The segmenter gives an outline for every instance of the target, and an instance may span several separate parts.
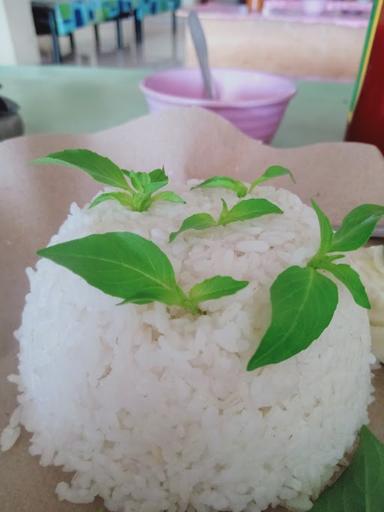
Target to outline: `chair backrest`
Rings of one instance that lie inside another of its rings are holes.
[[[67,1],[65,2],[58,2],[55,6],[55,18],[56,22],[57,32],[59,36],[64,36],[69,34],[76,30],[76,21],[74,9],[73,5],[71,1]]]
[[[120,13],[124,14],[129,13],[131,13],[136,6],[137,2],[137,0],[119,0],[119,3]]]
[[[120,12],[119,0],[102,0],[102,4],[104,19],[106,20],[113,19],[119,16]]]
[[[74,13],[75,20],[77,29],[87,25],[91,22],[89,10],[87,6],[87,2],[83,0],[73,0],[72,2]]]
[[[80,0],[88,14],[89,23],[99,23],[103,21],[104,21],[104,17],[103,13],[102,2],[101,0]]]

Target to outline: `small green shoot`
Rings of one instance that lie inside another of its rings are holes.
[[[279,165],[274,165],[267,168],[267,169],[261,176],[257,178],[248,185],[239,180],[225,176],[215,176],[208,179],[193,187],[191,189],[204,188],[224,188],[232,191],[240,198],[244,197],[251,192],[252,192],[255,187],[265,182],[278,177],[287,175],[295,182],[293,175],[290,170]]]
[[[222,209],[217,221],[209,213],[198,213],[186,218],[182,223],[178,230],[170,234],[169,241],[172,242],[181,233],[189,229],[201,230],[219,226],[225,226],[234,222],[248,220],[270,214],[283,214],[282,210],[276,205],[265,199],[249,199],[241,200],[229,209],[227,204],[222,198]]]
[[[33,163],[44,164],[57,164],[80,169],[89,175],[96,181],[122,190],[118,192],[106,192],[99,195],[90,203],[90,209],[105,201],[114,200],[123,206],[131,210],[141,212],[147,211],[156,201],[166,201],[176,203],[186,203],[183,199],[175,193],[170,191],[156,192],[168,184],[168,177],[163,168],[156,169],[148,173],[144,172],[129,171],[122,169],[109,159],[89,150],[83,149],[68,149],[63,151],[50,154],[42,158],[36,159]]]

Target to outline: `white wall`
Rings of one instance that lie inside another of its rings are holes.
[[[12,39],[10,34],[8,21],[4,3],[4,1],[0,0],[0,64],[15,64],[15,54]]]
[[[30,0],[0,0],[0,65],[19,64],[38,64],[40,61],[37,42],[31,10]]]

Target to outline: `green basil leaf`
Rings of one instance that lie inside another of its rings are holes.
[[[168,178],[163,167],[160,169],[156,169],[152,171],[148,174],[150,179],[150,183],[147,187],[145,191],[152,194],[153,193],[161,188],[162,188],[168,184]]]
[[[228,214],[229,210],[229,208],[225,200],[223,199],[221,199],[222,205],[222,211],[220,217],[224,216],[224,217]]]
[[[129,177],[133,187],[139,193],[144,194],[149,197],[152,193],[167,185],[168,183],[168,178],[165,173],[164,169],[155,169],[149,173],[143,172],[139,172],[126,170],[122,170],[124,174]]]
[[[147,190],[152,193],[167,185],[168,183],[168,177],[165,173],[164,167],[160,169],[156,169],[152,171],[149,173],[150,181],[150,185],[149,185]]]
[[[147,189],[151,182],[150,178],[148,173],[135,171],[127,171],[129,175],[132,185],[138,193],[146,193]]]
[[[334,236],[332,245],[330,250],[333,252],[338,251],[353,251],[363,246],[371,236],[378,222],[384,215],[384,206],[372,204],[364,204],[357,207],[347,214],[342,222],[341,226],[336,232]]]
[[[121,298],[125,301],[141,304],[157,301],[170,305],[180,305],[185,297],[177,284],[173,268],[167,256],[152,242],[132,233],[119,232],[93,235],[48,247],[38,251],[39,255],[67,268],[82,277],[91,285],[112,296]]]
[[[197,213],[187,218],[183,221],[181,226],[176,232],[172,232],[169,238],[169,242],[172,242],[180,233],[190,229],[199,230],[203,230],[217,225],[217,223],[211,215],[207,213]]]
[[[89,206],[90,209],[101,203],[107,201],[111,200],[115,200],[121,204],[121,205],[130,209],[132,208],[132,196],[124,192],[106,192],[108,193],[103,193],[99,195],[93,200]]]
[[[249,191],[250,192],[258,185],[262,183],[270,180],[274,178],[286,175],[290,177],[293,182],[295,182],[294,177],[290,170],[282,166],[278,165],[275,165],[268,167],[266,171],[259,177],[252,182],[250,186]]]
[[[257,350],[250,360],[247,367],[248,371],[270,364],[278,363],[290,358],[310,346],[313,341],[317,339],[330,323],[338,303],[338,293],[337,286],[329,279],[310,267],[304,267],[292,266],[281,273],[273,283],[270,292],[272,311],[272,317],[270,325],[263,337]]]
[[[216,176],[208,179],[204,181],[191,189],[202,188],[223,188],[231,190],[236,193],[238,197],[244,197],[247,193],[247,187],[240,181],[230,177],[222,176]]]
[[[168,177],[165,172],[165,169],[163,168],[157,168],[159,169],[155,169],[149,172],[150,180],[153,183],[164,182],[168,182]]]
[[[244,288],[250,283],[247,281],[238,281],[229,276],[215,276],[199,283],[192,287],[189,293],[189,298],[196,303],[219,298],[225,296],[231,295]]]
[[[83,149],[68,149],[63,151],[50,154],[44,157],[34,160],[34,163],[50,164],[60,164],[69,167],[75,167],[81,169],[92,177],[95,181],[115,187],[129,190],[130,188],[126,181],[124,174],[120,168],[113,162],[109,159],[89,150]]]
[[[121,170],[125,177],[129,178],[130,180],[131,175],[132,171],[133,173],[134,171],[127,170],[122,168]]]
[[[141,192],[138,192],[134,191],[132,198],[132,210],[135,211],[140,212],[147,211],[149,208],[151,204],[151,199],[150,194],[146,194]]]
[[[330,262],[325,262],[318,268],[323,268],[331,273],[340,281],[347,287],[356,303],[360,306],[367,309],[371,308],[369,300],[364,286],[361,280],[359,275],[350,265],[346,264],[334,264]]]
[[[152,202],[157,201],[165,201],[174,203],[178,203],[185,204],[186,202],[182,197],[175,193],[171,191],[164,191],[157,194],[152,197]]]
[[[311,200],[312,206],[315,211],[318,218],[319,223],[320,227],[320,246],[316,256],[325,255],[330,249],[332,244],[333,236],[333,230],[330,222],[328,218],[318,205],[314,200]]]
[[[222,205],[222,209],[219,218],[217,222],[217,225],[224,225],[225,220],[227,215],[229,211],[229,208],[225,200],[223,198],[221,199]]]
[[[345,258],[345,254],[331,254],[333,255],[328,255],[327,254],[326,259],[331,262],[335,261],[339,259]]]
[[[360,443],[350,465],[334,484],[331,487],[324,491],[311,510],[311,512],[383,512],[384,504],[384,446],[370,431],[367,427],[362,427],[360,434]]]
[[[239,202],[228,211],[226,212],[222,211],[219,221],[219,225],[226,225],[233,222],[239,221],[243,221],[269,214],[282,214],[283,212],[278,206],[265,199],[246,199]]]

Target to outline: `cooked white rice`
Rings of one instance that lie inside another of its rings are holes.
[[[30,453],[41,457],[41,465],[59,465],[75,473],[70,484],[62,482],[56,488],[59,498],[76,503],[90,502],[99,494],[110,511],[138,512],[183,511],[189,507],[198,511],[221,510],[258,512],[270,505],[282,504],[297,510],[309,510],[312,496],[316,496],[347,450],[352,447],[357,431],[367,420],[367,407],[372,393],[370,367],[372,361],[368,317],[343,287],[339,286],[340,302],[331,325],[310,348],[286,362],[249,373],[244,370],[270,319],[269,289],[277,274],[291,264],[304,264],[316,252],[320,231],[314,213],[290,192],[262,186],[253,195],[270,199],[284,209],[284,215],[274,215],[204,231],[187,231],[169,245],[168,236],[187,215],[204,210],[218,216],[221,196],[231,205],[237,200],[232,193],[219,190],[181,190],[188,205],[157,203],[148,213],[133,213],[112,201],[88,210],[72,205],[70,214],[51,244],[109,231],[131,231],[153,240],[169,255],[181,285],[187,289],[204,278],[219,274],[250,280],[250,285],[235,295],[203,304],[208,314],[196,317],[161,304],[116,306],[117,300],[102,293],[71,272],[45,259],[38,262],[36,270],[27,269],[31,287],[17,335],[20,345],[19,385],[20,405],[1,441],[6,449],[13,443],[19,423],[32,433]]]

